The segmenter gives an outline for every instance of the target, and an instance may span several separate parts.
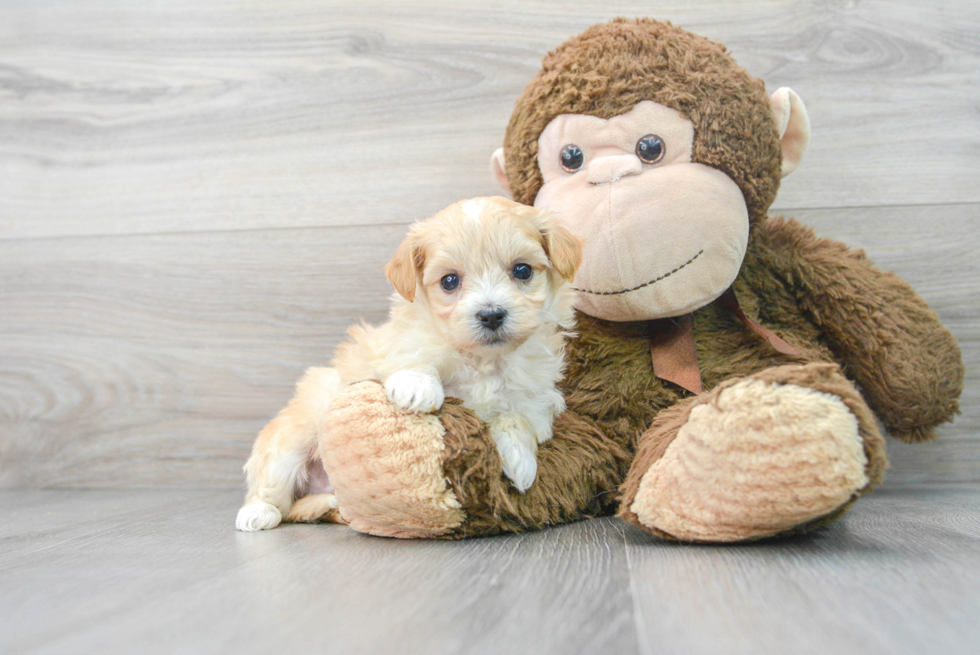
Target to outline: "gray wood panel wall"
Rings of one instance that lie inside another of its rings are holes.
[[[866,249],[879,264],[904,276],[933,305],[960,340],[968,368],[963,414],[931,445],[892,444],[891,484],[980,480],[980,84],[980,6],[965,0],[934,2],[701,1],[680,3],[450,2],[167,2],[0,0],[0,487],[236,486],[254,433],[287,399],[304,367],[324,363],[352,320],[383,318],[389,292],[380,270],[410,222],[461,198],[496,193],[488,172],[488,156],[499,145],[514,100],[547,51],[591,24],[620,15],[665,18],[727,43],[739,62],[774,88],[789,84],[804,98],[813,124],[813,142],[803,165],[785,181],[773,212],[796,216],[826,235]]]

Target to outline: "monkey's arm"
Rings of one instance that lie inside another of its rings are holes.
[[[633,454],[593,421],[568,410],[556,418],[553,438],[538,446],[538,476],[526,493],[519,493],[502,474],[502,463],[488,425],[454,399],[449,399],[435,415],[400,411],[389,402],[383,388],[374,381],[354,383],[331,404],[326,416],[318,448],[334,489],[342,518],[356,530],[381,536],[457,538],[505,532],[525,531],[615,511],[617,489],[629,469]]]
[[[555,419],[553,438],[539,445],[537,453],[537,476],[532,485],[521,494],[502,474],[501,458],[487,427],[467,408],[446,403],[441,413],[446,448],[443,461],[445,475],[466,515],[467,520],[447,535],[455,538],[536,529],[612,513],[617,507],[617,488],[625,478],[633,458],[633,453],[592,419],[567,409]]]
[[[938,316],[909,285],[893,273],[881,271],[869,261],[863,251],[850,249],[837,241],[817,238],[812,230],[795,221],[778,217],[760,226],[756,237],[805,312],[821,329],[848,376],[859,383],[867,400],[892,435],[904,441],[914,442],[930,440],[935,437],[934,427],[949,420],[958,412],[964,372],[960,351],[955,338],[940,322]]]

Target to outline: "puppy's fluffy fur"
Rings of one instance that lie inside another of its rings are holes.
[[[564,338],[573,327],[573,292],[569,285],[582,258],[581,243],[553,218],[533,208],[497,197],[473,199],[454,204],[426,221],[414,224],[385,271],[397,292],[389,320],[378,328],[360,324],[349,329],[350,340],[338,348],[331,368],[311,368],[297,386],[295,397],[259,435],[247,464],[248,494],[235,522],[239,530],[273,529],[282,521],[313,521],[325,518],[338,519],[336,502],[316,452],[321,420],[332,399],[350,383],[367,379],[381,379],[391,402],[405,411],[430,412],[440,408],[446,395],[457,397],[488,424],[503,461],[504,472],[522,493],[535,481],[537,445],[550,438],[553,420],[565,407],[556,385],[563,375]]]

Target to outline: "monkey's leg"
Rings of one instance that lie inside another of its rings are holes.
[[[784,365],[730,381],[662,412],[641,439],[636,458],[622,490],[620,516],[654,534],[675,540],[703,542],[736,542],[809,529],[837,518],[850,504],[881,481],[887,463],[882,439],[870,409],[850,381],[832,364]]]
[[[366,382],[351,386],[332,406],[320,444],[320,452],[336,493],[341,516],[356,530],[381,536],[455,538],[538,528],[610,512],[615,507],[615,491],[623,479],[633,456],[622,446],[610,440],[590,421],[567,411],[556,420],[553,438],[538,446],[538,478],[522,495],[503,474],[500,456],[487,426],[468,410],[449,400],[437,414],[415,414],[392,407],[379,383]]]

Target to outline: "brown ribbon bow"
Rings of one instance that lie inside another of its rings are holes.
[[[660,379],[674,383],[693,393],[700,393],[703,389],[693,331],[693,317],[691,313],[676,318],[659,320],[652,323],[650,342],[654,373]],[[762,337],[778,352],[792,356],[799,356],[799,351],[769,329],[750,319],[741,308],[733,288],[729,287],[717,301],[750,329]]]

